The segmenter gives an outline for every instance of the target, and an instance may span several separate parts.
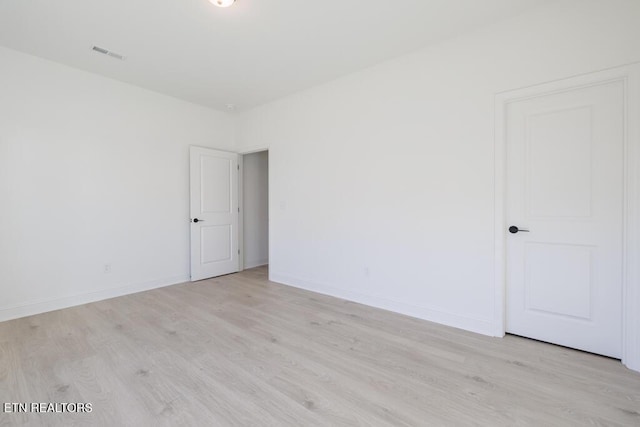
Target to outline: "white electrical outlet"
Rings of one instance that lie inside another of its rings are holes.
[[[112,269],[112,268],[111,264],[105,264],[104,267],[103,272],[106,274],[110,273]]]

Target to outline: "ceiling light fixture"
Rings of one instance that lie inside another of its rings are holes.
[[[209,0],[211,3],[219,7],[228,7],[232,5],[235,1],[236,0]]]

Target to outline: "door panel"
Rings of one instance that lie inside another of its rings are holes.
[[[201,169],[200,180],[201,190],[200,194],[202,199],[201,213],[230,213],[232,209],[232,188],[231,159],[215,157],[211,155],[206,156],[200,155]]]
[[[232,227],[228,225],[207,226],[201,225],[201,257],[200,261],[202,265],[226,261],[231,261],[232,257],[233,239]]]
[[[526,165],[527,183],[527,211],[530,218],[548,217],[553,218],[591,217],[591,206],[592,118],[592,110],[589,106],[561,110],[530,116],[528,122],[528,132],[526,143],[528,164]],[[571,173],[567,173],[569,164]]]
[[[621,357],[622,317],[623,148],[624,144],[624,85],[622,81],[613,81],[529,98],[508,103],[506,111],[507,166],[507,222],[530,232],[507,233],[507,332],[614,357]]]
[[[569,317],[588,320],[592,320],[592,264],[593,260],[592,247],[577,245],[534,243],[527,243],[525,250],[525,276],[526,310],[535,311],[563,317]]]
[[[238,238],[239,215],[238,210],[238,154],[197,147],[191,147],[190,151],[191,231],[191,280],[194,281],[239,271]]]

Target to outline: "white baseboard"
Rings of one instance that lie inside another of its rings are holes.
[[[147,282],[132,284],[115,288],[104,289],[92,292],[56,298],[31,301],[17,306],[0,307],[0,322],[38,314],[104,300],[163,287],[169,286],[189,281],[189,276],[178,276],[167,278],[159,279]]]
[[[427,307],[395,301],[387,298],[350,291],[270,271],[270,280],[278,283],[351,301],[378,308],[465,330],[491,336],[494,335],[492,322],[482,319],[475,319]],[[5,321],[104,300],[190,281],[188,276],[177,276],[152,281],[59,298],[32,301],[18,306],[0,307],[0,321]],[[251,268],[267,264],[268,262],[246,264],[245,268]]]
[[[489,336],[494,336],[494,326],[491,321],[483,319],[475,319],[427,307],[395,301],[387,298],[340,289],[326,284],[321,284],[275,272],[270,272],[269,280],[274,282],[331,296],[398,313],[452,327]]]
[[[246,261],[244,265],[244,269],[248,269],[266,265],[270,264],[269,263],[268,259],[264,259],[260,260]]]

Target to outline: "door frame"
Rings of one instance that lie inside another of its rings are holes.
[[[585,88],[608,82],[619,81],[624,83],[625,99],[624,176],[623,260],[622,319],[622,363],[632,370],[640,371],[640,62],[627,65],[499,93],[495,95],[494,176],[494,219],[494,297],[493,336],[502,337],[506,334],[506,293],[507,289],[506,266],[506,188],[507,180],[506,159],[507,151],[505,127],[506,123],[506,108],[509,103],[580,88]]]

